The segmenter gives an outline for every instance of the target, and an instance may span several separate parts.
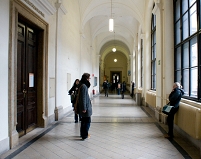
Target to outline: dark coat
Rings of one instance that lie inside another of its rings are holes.
[[[83,86],[78,89],[80,89],[79,96],[79,114],[83,117],[90,117],[92,114],[92,106],[90,98],[88,92],[88,87],[84,84],[81,85]],[[83,111],[86,110],[86,113],[81,112]]]
[[[170,105],[175,107],[175,108],[179,107],[179,104],[182,97],[184,93],[184,91],[182,89],[176,88],[170,93],[169,97]]]
[[[70,96],[74,90],[74,94],[77,95],[77,91],[76,88],[78,88],[78,85],[74,85],[69,91],[70,92],[68,92]],[[70,102],[74,104],[76,99],[76,98],[72,101]]]

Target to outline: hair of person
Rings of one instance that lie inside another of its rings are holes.
[[[182,88],[181,84],[179,82],[175,82],[175,84],[178,88]]]
[[[79,82],[79,79],[76,79],[74,82],[75,85],[78,80]]]
[[[89,73],[85,73],[82,75],[82,79],[89,79],[90,75]]]

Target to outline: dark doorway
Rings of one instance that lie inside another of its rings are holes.
[[[37,36],[37,29],[22,20],[19,19],[18,26],[18,31],[17,52],[17,126],[16,128],[19,134],[19,136],[23,136],[24,135],[35,128],[37,125],[37,68],[38,62],[37,57],[38,59],[37,48],[38,43]]]
[[[114,71],[115,72],[111,71],[110,75],[111,74],[112,87],[113,89],[117,88],[117,85],[120,81],[121,83],[121,72],[119,71],[120,72]]]

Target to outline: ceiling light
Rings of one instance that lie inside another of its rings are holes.
[[[114,59],[114,62],[117,62],[117,59]]]
[[[114,20],[113,19],[109,19],[109,31],[112,32],[113,32],[114,24]]]
[[[112,32],[113,32],[114,26],[114,19],[112,17],[112,0],[111,1],[111,18],[109,20],[109,31]]]

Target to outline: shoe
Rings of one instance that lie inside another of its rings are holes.
[[[89,139],[90,138],[90,134],[88,134],[88,137],[84,138],[82,138],[83,142],[85,139]]]
[[[165,134],[164,137],[168,139],[172,139],[174,137],[169,135],[170,134]]]
[[[78,123],[78,121],[75,121],[75,123]]]

